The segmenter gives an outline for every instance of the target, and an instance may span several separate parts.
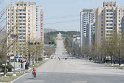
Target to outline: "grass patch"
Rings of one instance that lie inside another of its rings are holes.
[[[0,78],[0,82],[9,82],[15,79],[24,74],[25,73],[16,73],[16,76],[12,76],[12,73],[11,75],[9,74],[6,75],[6,78],[5,76],[1,76]]]

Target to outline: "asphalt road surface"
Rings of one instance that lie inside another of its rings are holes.
[[[45,63],[38,68],[37,69],[37,77],[35,78],[34,79],[31,72],[24,75],[24,76],[17,80],[12,83],[124,83],[124,70],[114,68],[110,67],[106,67],[103,65],[90,62],[86,60],[81,59],[83,60],[73,58],[73,59],[69,56],[67,54],[65,48],[64,50],[63,40],[60,38],[58,38],[57,42],[57,46],[55,54],[51,57],[53,57],[53,59],[50,59]],[[65,58],[68,58],[66,61]]]

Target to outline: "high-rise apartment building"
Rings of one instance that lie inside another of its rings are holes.
[[[90,50],[91,50],[91,48],[93,41],[93,37],[95,33],[95,10],[93,9],[83,9],[80,13],[80,27],[81,39],[81,43],[80,41],[81,45],[80,43],[81,49],[82,50],[84,48],[86,48]]]
[[[40,42],[42,41],[43,43],[43,35],[44,37],[43,32],[43,11],[41,7],[38,6],[37,7],[35,2],[18,2],[14,5],[12,5],[7,9],[6,18],[7,16],[6,22],[7,26],[6,24],[6,30],[8,34],[7,43],[8,48],[9,46],[8,51],[8,55],[12,55],[14,54],[24,56],[22,55],[27,55],[28,46],[29,42],[34,42],[38,41]]]
[[[44,34],[43,21],[43,8],[41,6],[37,6],[36,9],[36,25],[37,37],[37,41],[40,41],[44,43]]]
[[[99,48],[102,44],[103,43],[108,40],[110,40],[114,33],[117,34],[121,35],[121,23],[122,19],[124,16],[124,7],[120,7],[116,6],[116,2],[103,2],[103,7],[101,7],[97,8],[96,13],[96,28],[95,41],[96,47]]]

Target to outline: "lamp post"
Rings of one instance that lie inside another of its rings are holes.
[[[14,72],[13,76],[16,76],[15,71],[15,62],[16,50],[16,46],[17,38],[18,38],[17,34],[11,34],[11,36],[14,40],[14,49],[15,47],[14,52],[15,50],[14,57]]]
[[[31,66],[31,50],[30,52],[31,46],[33,43],[32,44],[29,40],[28,45],[29,46],[28,49],[29,54],[28,52],[29,59],[28,57],[29,63],[30,68]]]

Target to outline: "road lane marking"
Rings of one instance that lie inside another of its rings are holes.
[[[72,83],[87,83],[87,81],[72,81]]]
[[[31,79],[33,80],[28,80],[23,83],[41,83],[46,81],[43,80],[39,80],[35,79],[37,80],[33,79],[35,80]]]

